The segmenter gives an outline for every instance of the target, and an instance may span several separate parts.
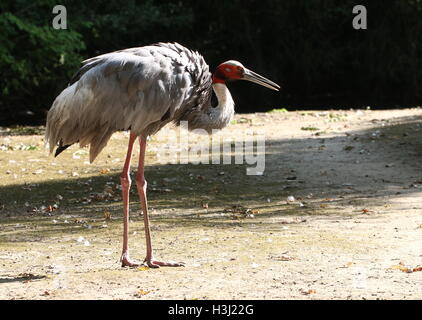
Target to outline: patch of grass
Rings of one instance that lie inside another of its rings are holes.
[[[290,112],[285,108],[281,108],[277,109],[273,109],[267,112],[272,113],[285,113]]]
[[[347,120],[347,114],[337,113],[329,113],[329,122],[348,121]]]
[[[310,126],[306,126],[308,127],[301,127],[301,130],[308,131],[316,131],[320,130],[319,128]]]

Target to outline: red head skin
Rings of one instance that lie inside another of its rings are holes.
[[[227,81],[233,80],[237,80],[241,79],[244,75],[244,70],[241,66],[229,63],[221,63],[217,68],[214,73],[213,72],[212,79],[213,83],[223,83],[223,84]]]

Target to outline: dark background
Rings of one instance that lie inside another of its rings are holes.
[[[239,60],[247,67],[281,84],[283,90],[279,93],[244,82],[230,84],[238,112],[266,111],[274,108],[301,109],[377,108],[398,108],[422,105],[422,0],[387,0],[359,1],[311,0],[255,1],[251,0],[209,1],[186,0],[176,1],[161,0],[127,1],[103,0],[98,1],[12,0],[0,0],[0,125],[27,124],[43,124],[48,110],[55,97],[66,85],[72,75],[79,67],[82,60],[106,52],[163,41],[176,41],[203,54],[212,70],[221,62],[231,59]],[[53,7],[59,3],[67,7],[68,30],[52,29]],[[368,30],[354,30],[352,8],[359,4],[365,5],[368,12]]]

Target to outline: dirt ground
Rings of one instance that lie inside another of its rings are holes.
[[[184,261],[185,268],[120,268],[122,216],[119,176],[124,159],[128,134],[116,133],[94,164],[89,164],[87,150],[74,146],[55,159],[44,149],[43,128],[0,128],[0,299],[422,299],[422,109],[407,109],[387,111],[356,110],[340,111],[286,112],[279,110],[267,113],[238,114],[232,124],[220,133],[223,139],[240,138],[248,129],[265,133],[265,151],[258,149],[265,158],[264,175],[246,175],[247,163],[234,164],[234,158],[243,151],[239,149],[232,156],[232,164],[172,164],[180,150],[184,154],[196,145],[209,145],[209,136],[189,136],[189,144],[166,152],[175,131],[167,127],[149,142],[146,173],[154,249],[157,258]],[[134,183],[131,196],[130,250],[132,257],[142,261],[145,253],[143,224]]]

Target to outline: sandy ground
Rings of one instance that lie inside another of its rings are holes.
[[[243,154],[239,148],[229,164],[165,164],[197,145],[207,145],[210,139],[205,136],[189,136],[190,144],[166,151],[174,131],[166,128],[149,142],[146,176],[149,183],[149,201],[153,241],[156,258],[184,261],[187,266],[179,268],[121,268],[119,263],[122,230],[119,176],[125,153],[127,133],[115,134],[107,147],[94,164],[87,164],[88,152],[75,146],[56,159],[43,149],[42,128],[1,129],[0,141],[0,299],[422,299],[422,110],[416,109],[387,111],[356,110],[348,111],[277,112],[241,115],[220,135],[224,139],[243,136],[248,130],[265,136],[265,150],[257,148],[265,158],[265,170],[261,176],[245,175],[250,164],[233,164],[236,154]],[[135,187],[131,196],[130,248],[132,257],[143,260],[145,249],[142,217],[139,215]]]

